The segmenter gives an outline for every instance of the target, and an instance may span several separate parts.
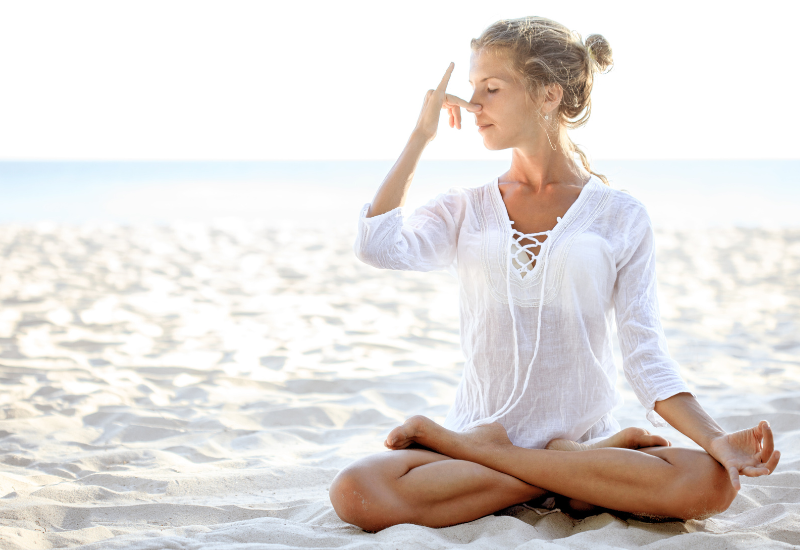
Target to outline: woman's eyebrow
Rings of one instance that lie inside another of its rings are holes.
[[[492,79],[505,80],[501,78],[494,76],[488,76],[479,81],[479,83],[483,82],[489,79]],[[472,83],[471,79],[467,82]]]

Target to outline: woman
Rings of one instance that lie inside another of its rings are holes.
[[[658,313],[652,227],[644,206],[630,195],[609,188],[605,177],[591,172],[586,156],[571,142],[566,129],[584,125],[590,116],[593,75],[611,66],[611,48],[601,35],[592,35],[582,44],[580,36],[550,19],[531,17],[497,22],[472,42],[470,81],[475,92],[469,102],[445,93],[454,64],[450,65],[437,89],[428,91],[417,124],[405,148],[373,199],[362,211],[355,251],[361,260],[380,268],[415,270],[454,269],[459,277],[462,348],[466,357],[464,374],[443,427],[418,415],[391,431],[384,445],[392,451],[361,459],[340,472],[330,487],[331,502],[341,519],[373,532],[403,522],[439,527],[473,520],[503,508],[554,493],[566,497],[574,509],[600,507],[643,515],[686,519],[703,517],[725,511],[740,488],[739,477],[771,474],[779,459],[768,422],[729,435],[708,416],[680,377],[677,365],[669,356]],[[461,108],[473,113],[485,146],[493,150],[512,148],[511,168],[492,182],[479,188],[455,189],[432,200],[404,221],[400,211],[423,149],[436,135],[440,109],[448,110],[450,127],[461,127]],[[706,450],[673,448],[666,440],[637,428],[621,429],[610,413],[619,400],[611,341],[613,317],[617,324],[625,375],[655,425],[671,424]]]

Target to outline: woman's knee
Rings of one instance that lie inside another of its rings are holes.
[[[728,509],[738,493],[733,487],[728,474],[724,467],[712,457],[704,452],[697,451],[693,460],[682,463],[679,467],[680,472],[678,483],[670,499],[673,516],[683,519],[701,519],[721,513]]]
[[[368,531],[377,531],[394,524],[403,522],[402,503],[392,498],[391,489],[384,478],[386,473],[381,470],[379,461],[363,459],[343,469],[334,479],[329,490],[329,496],[334,509],[339,518],[346,522]]]
[[[362,527],[369,512],[369,502],[366,494],[368,490],[364,482],[362,468],[355,464],[340,471],[334,479],[329,490],[329,496],[335,512],[342,521]]]
[[[698,481],[702,488],[703,497],[697,504],[696,514],[693,515],[693,519],[699,519],[703,517],[707,517],[721,513],[728,509],[738,493],[732,484],[728,473],[722,465],[717,462],[714,458],[709,456],[707,460],[709,463],[706,474],[702,481]]]

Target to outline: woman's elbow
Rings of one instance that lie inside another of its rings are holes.
[[[391,268],[387,264],[385,256],[381,251],[372,247],[361,246],[357,243],[354,247],[354,252],[357,259],[366,264],[376,268],[383,269]]]

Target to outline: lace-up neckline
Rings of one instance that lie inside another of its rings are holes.
[[[521,278],[534,270],[537,260],[541,255],[544,244],[562,220],[562,217],[556,217],[556,224],[551,230],[535,233],[523,233],[511,227],[511,232],[512,239],[511,248],[511,266]],[[509,225],[513,225],[515,221],[508,221]],[[540,249],[536,253],[532,250],[536,248]],[[542,236],[546,237],[541,240],[537,238]]]
[[[529,280],[534,282],[539,278],[532,275],[534,271],[540,271],[537,267],[540,263],[538,259],[544,260],[541,253],[552,245],[545,246],[546,242],[553,240],[568,226],[580,211],[590,194],[586,188],[596,184],[596,178],[593,174],[584,185],[576,199],[563,216],[556,218],[556,223],[550,230],[536,233],[523,233],[513,228],[514,223],[511,219],[499,188],[499,178],[495,178],[492,184],[492,197],[496,202],[498,215],[508,224],[507,242],[503,256],[510,257],[510,262],[509,274],[515,272],[516,284]],[[535,255],[533,249],[538,249]]]

